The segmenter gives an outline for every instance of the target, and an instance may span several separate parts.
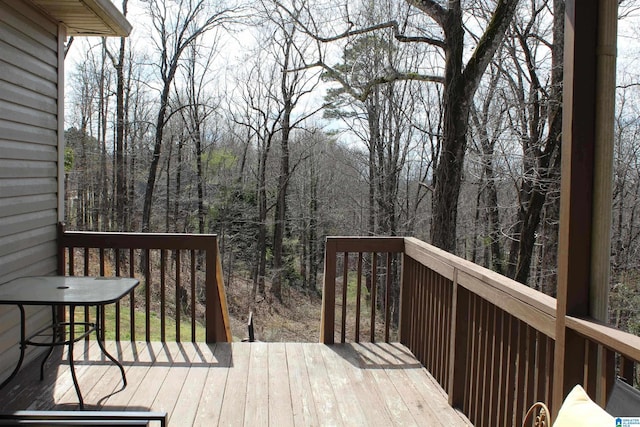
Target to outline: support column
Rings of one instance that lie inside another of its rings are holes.
[[[617,12],[611,12],[617,5],[616,0],[567,0],[565,15],[565,41],[563,103],[562,177],[558,265],[557,315],[553,397],[552,410],[556,414],[565,396],[575,384],[583,384],[583,366],[577,359],[584,355],[584,339],[566,327],[566,316],[594,316],[606,321],[610,243],[611,193],[611,162],[613,150],[613,111],[615,91],[615,40],[610,37],[615,34]]]

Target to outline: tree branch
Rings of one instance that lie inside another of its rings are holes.
[[[445,50],[445,44],[443,40],[430,37],[411,36],[407,36],[401,33],[397,21],[392,20],[386,22],[359,29],[353,30],[351,29],[354,24],[350,23],[349,29],[338,35],[330,37],[321,37],[305,30],[306,33],[316,40],[325,43],[336,41],[341,39],[364,34],[388,28],[393,29],[395,39],[401,42],[409,43],[414,42],[420,42],[429,44]]]
[[[486,68],[497,50],[504,35],[514,16],[518,0],[499,0],[491,20],[476,47],[472,56],[469,60],[463,73],[463,77],[465,81],[465,96],[471,97],[474,93]]]
[[[331,67],[321,62],[318,62],[309,66],[319,66],[326,70],[327,74],[333,79],[339,82],[345,91],[350,94],[353,98],[362,102],[366,100],[376,86],[397,81],[422,81],[438,83],[444,83],[444,76],[428,75],[417,73],[409,73],[401,72],[391,69],[387,69],[387,74],[378,77],[368,81],[359,91],[346,81],[340,73]]]
[[[441,28],[445,27],[448,15],[448,11],[435,1],[433,0],[407,0],[408,4],[409,4],[417,8],[426,14],[434,20]]]

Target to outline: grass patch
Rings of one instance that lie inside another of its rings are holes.
[[[114,304],[105,306],[105,340],[116,340],[116,312]],[[122,305],[120,311],[120,341],[129,341],[131,338],[131,330],[130,311],[128,306]],[[146,331],[145,312],[136,310],[134,319],[135,329],[135,339],[139,341],[146,339]],[[150,312],[150,341],[161,341],[161,318],[154,312]],[[176,341],[176,322],[174,318],[167,315],[165,317],[165,341]],[[182,318],[180,324],[180,341],[191,341],[191,320]],[[206,335],[205,326],[196,321],[195,341],[204,342]],[[85,318],[84,311],[77,309],[75,315],[76,322],[83,322]],[[89,321],[91,322],[95,321],[95,309],[91,309]]]

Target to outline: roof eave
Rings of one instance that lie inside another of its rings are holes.
[[[35,5],[52,19],[64,25],[67,29],[67,34],[71,36],[82,36],[125,37],[131,33],[132,26],[125,17],[113,4],[110,0],[31,0]]]

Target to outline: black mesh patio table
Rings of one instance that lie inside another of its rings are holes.
[[[106,350],[102,341],[104,326],[103,306],[116,302],[129,293],[139,284],[139,280],[132,278],[108,277],[50,276],[35,276],[15,279],[0,286],[0,304],[17,306],[20,312],[20,356],[17,364],[12,373],[0,386],[1,389],[12,380],[18,372],[23,362],[27,345],[50,347],[41,364],[41,381],[45,363],[55,346],[67,345],[68,349],[68,361],[74,385],[79,401],[80,409],[85,408],[74,367],[73,352],[74,344],[95,331],[97,342],[103,354],[119,367],[122,375],[123,387],[127,386],[124,366]],[[25,305],[52,306],[52,320],[51,324],[27,336],[25,309]],[[96,307],[95,322],[76,322],[74,318],[75,307]],[[57,308],[69,306],[69,321],[59,321]],[[83,332],[76,336],[75,326],[84,326]],[[50,337],[51,341],[44,341],[42,337]],[[68,332],[68,337],[62,332]]]

